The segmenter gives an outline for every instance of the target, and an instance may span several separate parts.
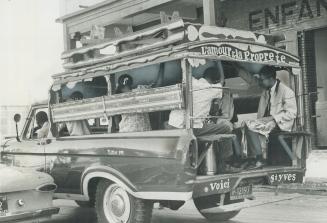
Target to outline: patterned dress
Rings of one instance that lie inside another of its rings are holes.
[[[123,114],[121,115],[122,119],[119,124],[119,132],[136,132],[149,131],[151,130],[151,126],[149,117],[148,113],[132,113],[128,114]]]
[[[130,113],[126,114],[122,114],[121,117],[122,118],[119,124],[119,132],[139,132],[148,131],[152,130],[148,113]],[[134,92],[144,89],[150,88],[149,86],[141,85],[140,84],[137,88],[132,90]]]

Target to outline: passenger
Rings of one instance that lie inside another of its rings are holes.
[[[197,79],[192,76],[193,94],[193,113],[194,119],[193,124],[194,130],[193,128],[194,135],[198,137],[201,136],[213,134],[231,134],[233,129],[232,123],[227,119],[218,119],[216,123],[208,123],[204,122],[204,117],[208,116],[213,99],[222,98],[223,93],[222,90],[222,84],[218,82],[220,81],[220,76],[216,68],[208,68],[204,71],[203,78]],[[222,173],[239,171],[227,164],[223,161],[231,155],[229,154],[233,154],[232,140],[226,140],[221,144],[221,151],[222,161],[220,171]],[[181,128],[185,127],[185,110],[173,110],[170,114],[168,124],[175,128]]]
[[[225,89],[223,89],[223,95],[221,99],[214,99],[209,113],[210,116],[217,116],[209,119],[209,122],[218,124],[219,125],[233,125],[238,121],[237,115],[234,108],[234,101],[232,93]],[[233,141],[233,146],[234,150],[228,150],[224,151],[225,146],[222,142],[218,148],[218,163],[222,164],[229,163],[224,165],[241,166],[241,146],[238,140],[235,138]],[[223,81],[222,85],[225,86],[225,82]],[[229,147],[229,144],[226,145]]]
[[[38,139],[45,138],[47,137],[49,133],[50,127],[48,120],[48,116],[46,112],[42,111],[41,111],[36,114],[36,122],[38,126],[37,125],[36,130],[34,129],[36,136]]]
[[[276,69],[271,66],[265,66],[260,70],[258,78],[259,86],[264,89],[264,91],[260,99],[257,116],[258,120],[250,120],[245,122],[245,132],[251,148],[252,152],[255,156],[255,161],[248,167],[254,169],[263,167],[265,164],[267,145],[267,141],[269,134],[273,131],[291,131],[297,114],[297,107],[294,91],[288,87],[277,79],[276,78]]]
[[[115,116],[115,125],[120,127],[119,128],[119,132],[136,132],[149,131],[151,130],[151,126],[150,122],[149,115],[148,113],[126,113],[128,114],[123,114],[119,116]],[[120,76],[118,81],[119,87],[118,85],[117,93],[124,93],[131,92],[132,90],[133,81],[132,77],[127,74],[123,74],[125,75]]]
[[[78,120],[76,121],[68,121],[65,123],[69,134],[70,136],[74,136],[89,135],[91,134],[90,128],[88,123],[87,120]],[[69,101],[78,100],[84,99],[83,98],[83,94],[80,92],[75,92],[71,94]]]

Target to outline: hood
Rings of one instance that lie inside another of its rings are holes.
[[[27,169],[25,168],[14,167],[10,167],[0,164],[0,194],[3,193],[13,192],[18,191],[30,190],[35,189],[45,184],[53,184],[54,180],[53,179],[50,175],[45,173]]]
[[[4,150],[12,144],[18,141],[16,141],[16,138],[15,138],[12,138],[8,139],[2,139],[0,142],[0,152]]]

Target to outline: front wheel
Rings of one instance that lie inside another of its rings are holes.
[[[98,223],[150,223],[152,214],[153,204],[152,202],[136,198],[131,195],[124,189],[122,187],[115,183],[110,182],[106,180],[101,180],[97,186],[96,197],[96,202],[95,204],[98,221]]]

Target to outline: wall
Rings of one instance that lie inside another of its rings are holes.
[[[291,28],[296,29],[306,27],[307,22],[316,21],[320,21],[326,25],[327,17],[327,0],[276,0],[272,1],[268,0],[231,0],[229,1],[225,1],[223,5],[224,9],[223,11],[224,15],[227,19],[227,23],[226,26],[235,28],[270,32],[276,30],[289,29]]]
[[[306,120],[305,121],[306,130],[314,133],[313,142],[314,144],[327,146],[327,118],[324,118],[327,110],[327,78],[325,78],[326,70],[327,53],[326,33],[322,34],[317,30],[327,26],[327,0],[245,0],[231,0],[223,2],[223,14],[227,19],[226,27],[250,30],[257,32],[268,33],[281,33],[285,35],[286,40],[280,43],[280,46],[285,46],[287,51],[300,56],[303,73],[305,97],[304,103]],[[317,96],[316,91],[319,91],[319,99],[316,104]],[[317,89],[317,85],[323,87]]]

